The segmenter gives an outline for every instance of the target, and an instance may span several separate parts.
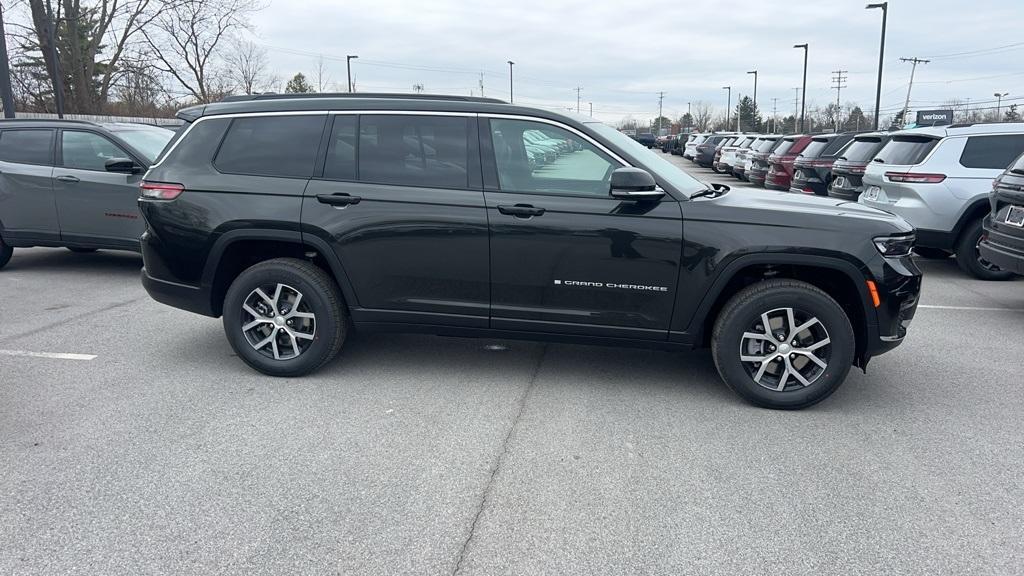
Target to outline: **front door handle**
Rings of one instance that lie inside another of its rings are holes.
[[[544,214],[545,209],[526,204],[518,204],[514,205],[498,205],[498,210],[501,214],[527,218],[535,216],[540,216]]]
[[[62,175],[56,177],[56,180],[63,182],[74,183],[80,182],[79,178],[72,175]]]
[[[345,193],[336,193],[334,194],[320,194],[316,196],[317,200],[322,203],[334,206],[345,206],[357,204],[361,201],[361,197],[357,196],[353,196]]]

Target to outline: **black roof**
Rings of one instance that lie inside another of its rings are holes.
[[[348,94],[337,94],[295,95],[291,94],[258,95],[228,98],[220,102],[194,106],[180,110],[176,116],[189,123],[203,116],[227,114],[266,112],[338,110],[397,110],[484,113],[521,114],[580,124],[582,120],[574,119],[567,115],[535,108],[515,105],[496,99],[455,96],[413,94],[372,94],[364,93]]]

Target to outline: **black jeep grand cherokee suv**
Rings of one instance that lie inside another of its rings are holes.
[[[902,219],[852,203],[799,195],[707,187],[616,130],[599,123],[481,98],[362,96],[356,97],[252,97],[185,109],[178,115],[189,124],[146,175],[139,204],[149,227],[142,239],[145,288],[158,301],[208,316],[221,317],[230,343],[246,363],[268,375],[297,376],[317,369],[337,355],[350,329],[425,332],[445,335],[503,337],[678,348],[710,346],[719,372],[729,386],[752,403],[773,408],[802,408],[824,399],[842,383],[850,368],[900,344],[915,310],[922,278],[911,258],[912,230]],[[530,149],[539,145],[552,152],[551,162],[531,163]]]

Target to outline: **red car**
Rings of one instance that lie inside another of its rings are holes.
[[[783,141],[768,159],[769,167],[765,182],[765,188],[776,190],[789,191],[793,175],[795,158],[812,142],[812,135],[794,135],[785,137]]]

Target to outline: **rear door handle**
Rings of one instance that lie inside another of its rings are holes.
[[[357,204],[361,201],[361,197],[357,196],[353,196],[345,193],[336,193],[334,194],[321,194],[316,196],[317,200],[322,203],[334,206],[345,206]]]
[[[76,183],[80,181],[79,178],[72,175],[62,175],[56,177],[56,180],[64,182],[72,183]]]
[[[526,204],[518,204],[514,205],[498,205],[498,210],[501,214],[527,218],[535,216],[540,216],[544,214],[545,209]]]

